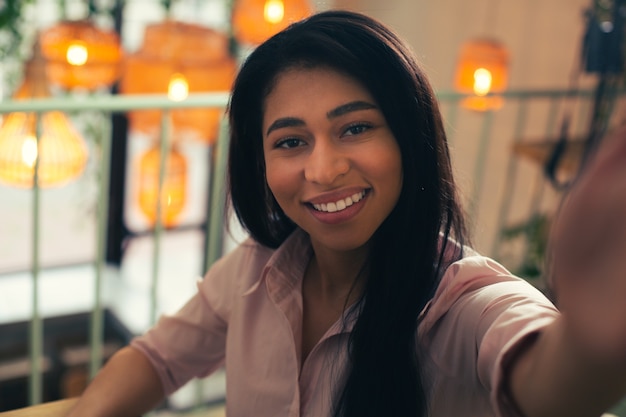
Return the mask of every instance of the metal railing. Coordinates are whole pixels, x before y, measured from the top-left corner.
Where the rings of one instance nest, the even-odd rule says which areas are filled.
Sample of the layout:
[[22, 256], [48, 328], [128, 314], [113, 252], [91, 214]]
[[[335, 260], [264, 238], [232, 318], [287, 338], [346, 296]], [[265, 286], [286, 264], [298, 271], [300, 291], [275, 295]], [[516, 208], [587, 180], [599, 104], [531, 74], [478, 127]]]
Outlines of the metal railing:
[[[169, 119], [166, 112], [178, 108], [200, 108], [224, 107], [227, 101], [228, 93], [194, 94], [182, 102], [173, 101], [164, 96], [127, 96], [117, 95], [95, 96], [83, 99], [35, 99], [27, 101], [9, 101], [0, 103], [0, 113], [19, 112], [35, 112], [37, 116], [37, 131], [41, 131], [41, 114], [48, 111], [57, 110], [66, 112], [87, 111], [98, 111], [107, 113], [131, 111], [140, 109], [157, 108], [163, 110], [162, 125], [160, 136], [161, 152], [158, 190], [163, 189], [165, 160], [168, 145]], [[103, 327], [102, 283], [105, 264], [105, 257], [109, 179], [110, 174], [108, 169], [111, 152], [111, 134], [104, 134], [100, 146], [99, 176], [98, 193], [97, 238], [94, 268], [95, 276], [95, 295], [91, 312], [90, 343], [91, 348], [90, 375], [95, 375], [102, 363]], [[30, 372], [29, 399], [31, 404], [39, 404], [42, 400], [42, 372], [41, 359], [43, 355], [43, 327], [39, 306], [40, 292], [39, 288], [40, 264], [39, 244], [40, 240], [40, 215], [41, 203], [37, 177], [38, 165], [36, 160], [34, 168], [33, 202], [31, 215], [32, 231], [31, 277], [32, 281], [32, 307], [30, 331]], [[214, 160], [210, 184], [211, 206], [207, 223], [207, 262], [211, 263], [221, 255], [223, 203], [224, 199], [223, 188], [217, 184], [224, 184], [225, 162], [226, 153], [221, 149], [225, 148], [226, 135], [221, 134], [214, 152], [217, 156]], [[158, 261], [160, 249], [159, 245], [163, 228], [159, 211], [161, 207], [157, 203], [157, 218], [154, 230], [154, 250], [152, 260], [152, 274], [151, 315], [156, 314], [156, 290], [158, 279]], [[110, 132], [109, 125], [105, 124], [105, 132]]]
[[[593, 98], [593, 91], [555, 90], [543, 91], [512, 91], [501, 94], [506, 102], [504, 109], [479, 114], [463, 110], [459, 105], [464, 95], [447, 92], [438, 93], [453, 153], [454, 162], [463, 165], [459, 175], [467, 180], [462, 186], [470, 218], [480, 231], [491, 230], [483, 243], [483, 253], [498, 258], [502, 257], [503, 231], [513, 218], [527, 218], [550, 207], [554, 199], [547, 196], [554, 194], [543, 177], [541, 167], [530, 168], [510, 151], [511, 146], [529, 137], [553, 138], [558, 132], [564, 109], [575, 109], [574, 135], [586, 130]], [[104, 115], [143, 109], [161, 109], [162, 115], [159, 189], [163, 188], [165, 157], [170, 142], [166, 139], [170, 130], [168, 112], [174, 109], [225, 107], [228, 99], [227, 93], [192, 94], [183, 101], [173, 101], [164, 96], [138, 96], [106, 95], [81, 98], [55, 98], [26, 101], [6, 101], [0, 103], [0, 113], [19, 112], [34, 112], [38, 114], [54, 110], [69, 112], [96, 111]], [[94, 375], [102, 365], [103, 327], [103, 299], [102, 294], [103, 272], [106, 267], [105, 257], [109, 179], [109, 162], [111, 151], [110, 117], [103, 117], [103, 139], [100, 143], [98, 166], [99, 171], [96, 246], [93, 267], [95, 274], [93, 303], [90, 314], [90, 376]], [[40, 251], [40, 219], [42, 202], [39, 188], [35, 185], [32, 189], [32, 210], [29, 214], [32, 224], [32, 249], [29, 273], [32, 282], [29, 353], [30, 359], [29, 398], [30, 404], [42, 403], [42, 378], [43, 330], [40, 300], [39, 278], [41, 273]], [[218, 141], [212, 147], [209, 187], [210, 203], [206, 223], [207, 244], [204, 264], [211, 265], [223, 252], [223, 230], [227, 136], [227, 125], [221, 127]], [[157, 214], [157, 223], [153, 230], [154, 244], [150, 268], [152, 272], [150, 302], [152, 322], [157, 312], [157, 297], [159, 246], [164, 230], [160, 220], [161, 216]], [[616, 97], [612, 121], [621, 116], [624, 105], [624, 95], [621, 91]], [[523, 199], [526, 209], [514, 214], [518, 194], [526, 195]], [[497, 185], [490, 173], [492, 161], [498, 162]], [[509, 138], [506, 146], [494, 139], [495, 135]], [[486, 221], [481, 216], [490, 216], [490, 227], [480, 226]], [[489, 191], [491, 209], [487, 207], [485, 188]], [[466, 149], [471, 149], [474, 158], [466, 158]], [[494, 156], [491, 151], [496, 148], [502, 151]], [[525, 193], [519, 190], [523, 182]]]

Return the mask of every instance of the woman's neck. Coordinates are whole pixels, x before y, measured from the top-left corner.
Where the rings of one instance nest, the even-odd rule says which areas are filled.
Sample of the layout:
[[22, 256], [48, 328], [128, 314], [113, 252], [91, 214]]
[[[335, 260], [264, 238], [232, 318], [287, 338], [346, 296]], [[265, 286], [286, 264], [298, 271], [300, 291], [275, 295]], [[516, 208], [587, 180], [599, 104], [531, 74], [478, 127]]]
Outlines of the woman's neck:
[[305, 272], [302, 284], [303, 314], [302, 323], [301, 358], [302, 364], [314, 347], [333, 324], [342, 317], [344, 311], [358, 300], [362, 293], [363, 279], [362, 271], [365, 259], [364, 251], [341, 253], [316, 250], [314, 246], [313, 254]]
[[318, 295], [329, 300], [340, 300], [348, 305], [355, 301], [361, 294], [361, 287], [360, 283], [363, 277], [363, 268], [367, 254], [367, 249], [365, 247], [350, 251], [333, 251], [326, 248], [321, 248], [313, 246], [313, 255], [307, 270], [307, 277], [309, 288], [313, 288]]

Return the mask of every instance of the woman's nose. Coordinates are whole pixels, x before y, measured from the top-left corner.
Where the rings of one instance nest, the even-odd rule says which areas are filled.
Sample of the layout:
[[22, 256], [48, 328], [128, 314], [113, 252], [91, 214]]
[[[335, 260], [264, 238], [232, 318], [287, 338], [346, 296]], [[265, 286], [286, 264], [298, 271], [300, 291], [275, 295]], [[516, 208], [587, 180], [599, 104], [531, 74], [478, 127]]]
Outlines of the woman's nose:
[[349, 160], [346, 155], [333, 144], [317, 141], [306, 162], [305, 170], [305, 176], [306, 180], [312, 182], [324, 185], [328, 185], [332, 184], [340, 177], [348, 172], [350, 167]]

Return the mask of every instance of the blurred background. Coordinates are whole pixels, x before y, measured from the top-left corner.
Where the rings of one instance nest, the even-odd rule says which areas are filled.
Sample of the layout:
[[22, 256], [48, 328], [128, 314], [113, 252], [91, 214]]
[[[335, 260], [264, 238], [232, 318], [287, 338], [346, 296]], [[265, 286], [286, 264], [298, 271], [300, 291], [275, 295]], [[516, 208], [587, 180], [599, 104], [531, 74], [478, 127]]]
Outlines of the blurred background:
[[[0, 335], [0, 411], [75, 396], [112, 353], [151, 325], [161, 314], [174, 312], [194, 291], [196, 283], [213, 261], [246, 236], [223, 214], [225, 124], [222, 116], [231, 83], [240, 63], [255, 46], [291, 22], [318, 11], [334, 8], [358, 10], [385, 22], [411, 45], [431, 80], [440, 101], [456, 173], [478, 250], [543, 289], [543, 264], [547, 231], [558, 200], [590, 151], [608, 131], [624, 121], [624, 20], [626, 4], [623, 0], [473, 0], [326, 0], [5, 0], [0, 3]], [[163, 405], [162, 412], [185, 411], [224, 401], [223, 373], [188, 384]]]

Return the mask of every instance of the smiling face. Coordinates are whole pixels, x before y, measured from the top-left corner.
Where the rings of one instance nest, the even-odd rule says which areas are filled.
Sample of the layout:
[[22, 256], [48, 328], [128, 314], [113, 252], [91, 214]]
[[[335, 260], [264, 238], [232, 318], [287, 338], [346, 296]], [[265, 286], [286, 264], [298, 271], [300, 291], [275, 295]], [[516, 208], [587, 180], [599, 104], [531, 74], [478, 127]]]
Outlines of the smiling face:
[[263, 118], [263, 144], [267, 183], [279, 205], [290, 219], [310, 235], [315, 250], [345, 251], [363, 248], [397, 203], [402, 187], [402, 167], [399, 147], [380, 109], [368, 91], [354, 79], [327, 68], [302, 69], [296, 68], [281, 73], [266, 100]]

